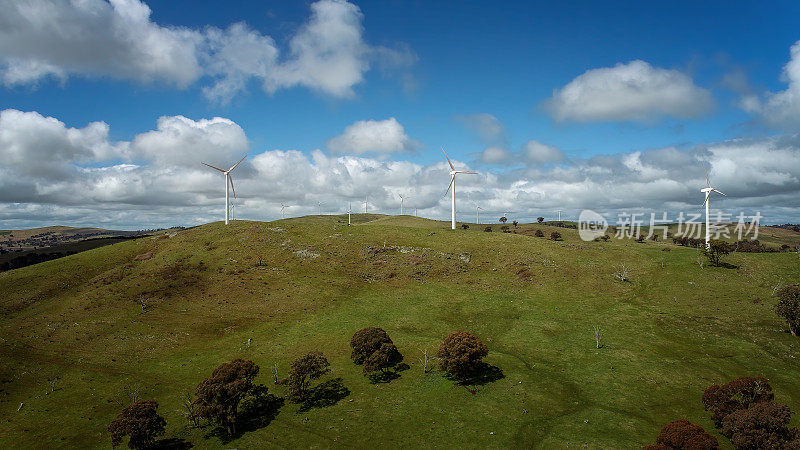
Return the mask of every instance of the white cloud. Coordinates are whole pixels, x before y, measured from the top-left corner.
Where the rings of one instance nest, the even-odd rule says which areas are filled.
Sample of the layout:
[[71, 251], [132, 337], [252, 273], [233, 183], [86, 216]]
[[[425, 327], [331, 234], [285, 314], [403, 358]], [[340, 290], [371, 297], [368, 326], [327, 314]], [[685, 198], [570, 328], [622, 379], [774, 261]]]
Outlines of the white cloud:
[[388, 119], [379, 121], [371, 120], [358, 121], [347, 127], [341, 135], [331, 138], [327, 142], [328, 149], [335, 153], [350, 153], [354, 154], [373, 153], [383, 154], [413, 151], [421, 145], [407, 136], [404, 128], [394, 117]]
[[781, 79], [788, 84], [787, 89], [774, 93], [766, 93], [763, 99], [753, 94], [743, 95], [740, 105], [745, 111], [758, 114], [765, 124], [777, 128], [795, 131], [800, 127], [800, 41], [798, 41], [790, 48], [790, 61], [784, 66]]
[[483, 143], [491, 145], [502, 145], [506, 143], [506, 131], [505, 127], [498, 118], [491, 114], [484, 113], [470, 115], [457, 117], [466, 127], [476, 134], [476, 135]]
[[707, 112], [713, 107], [713, 100], [709, 91], [695, 85], [691, 78], [679, 71], [654, 67], [644, 61], [636, 60], [626, 64], [618, 64], [613, 67], [588, 70], [554, 93], [552, 97], [545, 102], [545, 108], [558, 121], [590, 122], [595, 121], [650, 121], [665, 116], [684, 118], [694, 118]]
[[554, 163], [564, 161], [564, 155], [561, 150], [553, 146], [547, 145], [534, 140], [530, 140], [524, 144], [522, 152], [527, 161], [534, 164], [547, 163]]
[[489, 146], [484, 149], [481, 153], [481, 161], [485, 163], [494, 164], [508, 162], [512, 155], [506, 148], [499, 146]]
[[[100, 121], [72, 129], [53, 117], [7, 109], [0, 114], [0, 219], [9, 228], [57, 223], [129, 228], [196, 224], [221, 218], [224, 193], [221, 175], [198, 164], [201, 157], [216, 158], [212, 163], [229, 164], [247, 147], [247, 137], [236, 123], [222, 118], [191, 120], [180, 116], [160, 118], [155, 129], [138, 134], [129, 141], [111, 142], [108, 126]], [[513, 165], [502, 171], [464, 177], [459, 182], [459, 218], [472, 219], [475, 201], [485, 208], [484, 217], [498, 216], [506, 210], [514, 211], [513, 219], [534, 220], [539, 215], [551, 218], [554, 211], [561, 208], [569, 218], [585, 207], [614, 215], [620, 211], [669, 212], [673, 218], [678, 210], [700, 212], [701, 188], [705, 185], [704, 164], [709, 166], [713, 184], [728, 195], [715, 200], [714, 206], [730, 213], [762, 211], [764, 222], [800, 221], [800, 141], [794, 135], [773, 138], [726, 141], [687, 149], [667, 148], [562, 160], [557, 164]], [[319, 151], [269, 150], [252, 154], [234, 174], [237, 193], [237, 218], [270, 219], [280, 217], [280, 202], [289, 203], [291, 216], [315, 213], [317, 201], [324, 201], [323, 212], [344, 212], [351, 201], [356, 211], [367, 194], [372, 212], [399, 213], [399, 194], [410, 195], [406, 208], [418, 208], [422, 216], [443, 219], [449, 217], [449, 200], [442, 197], [449, 181], [447, 164], [439, 161], [429, 165], [359, 156], [332, 156]], [[557, 154], [533, 144], [539, 161], [553, 160]], [[453, 161], [458, 167], [469, 168], [464, 162]]]
[[[211, 82], [202, 86], [204, 94], [211, 100], [224, 103], [244, 90], [251, 79], [260, 82], [266, 92], [272, 93], [279, 89], [301, 86], [336, 97], [353, 97], [355, 86], [363, 82], [372, 62], [377, 62], [387, 71], [397, 69], [405, 71], [416, 61], [416, 55], [402, 43], [396, 49], [368, 44], [364, 39], [363, 14], [356, 5], [342, 0], [320, 0], [311, 5], [311, 17], [290, 37], [287, 55], [282, 58], [274, 39], [248, 27], [245, 23], [236, 23], [224, 30], [212, 26], [198, 29], [160, 25], [152, 21], [150, 8], [140, 0], [94, 0], [66, 1], [31, 0], [23, 2], [3, 2], [3, 13], [0, 17], [0, 81], [9, 86], [35, 83], [49, 76], [64, 80], [71, 76], [103, 77], [144, 82], [162, 82], [184, 88], [206, 78]], [[403, 83], [409, 83], [410, 75], [406, 72]]]

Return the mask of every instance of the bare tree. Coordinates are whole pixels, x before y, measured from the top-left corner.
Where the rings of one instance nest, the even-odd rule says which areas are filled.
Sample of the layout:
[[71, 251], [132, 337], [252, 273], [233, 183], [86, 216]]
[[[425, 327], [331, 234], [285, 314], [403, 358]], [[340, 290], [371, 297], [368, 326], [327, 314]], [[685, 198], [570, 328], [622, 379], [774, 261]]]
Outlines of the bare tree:
[[273, 366], [273, 374], [274, 382], [276, 385], [279, 384], [278, 371], [278, 364], [276, 361]]
[[595, 325], [594, 328], [594, 332], [596, 344], [596, 348], [599, 349], [603, 346], [601, 342], [602, 336], [602, 331], [600, 327], [601, 326]]
[[614, 277], [619, 280], [625, 282], [630, 281], [629, 278], [629, 271], [625, 265], [624, 264], [620, 266], [620, 268], [614, 273]]
[[196, 427], [200, 426], [199, 425], [199, 418], [196, 413], [195, 403], [191, 391], [187, 391], [184, 396], [182, 403], [183, 408], [185, 417]]
[[140, 304], [142, 312], [146, 312], [146, 311], [150, 298], [147, 297], [143, 295], [139, 297], [138, 303]]
[[423, 366], [423, 369], [424, 373], [428, 373], [431, 369], [429, 368], [429, 364], [435, 357], [429, 356], [429, 352], [427, 347], [422, 350], [422, 356], [419, 356], [418, 359]]

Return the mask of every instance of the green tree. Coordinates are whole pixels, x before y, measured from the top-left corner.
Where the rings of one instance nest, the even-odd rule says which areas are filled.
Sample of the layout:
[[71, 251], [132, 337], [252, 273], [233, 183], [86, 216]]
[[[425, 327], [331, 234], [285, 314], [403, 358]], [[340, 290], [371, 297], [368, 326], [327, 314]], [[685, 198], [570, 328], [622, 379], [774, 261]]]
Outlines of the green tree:
[[108, 428], [111, 438], [113, 447], [120, 445], [124, 436], [129, 436], [128, 447], [134, 449], [141, 449], [149, 447], [154, 443], [156, 437], [163, 434], [166, 423], [165, 419], [157, 414], [158, 402], [151, 400], [136, 402], [125, 408], [119, 414], [115, 420], [111, 422]]
[[[236, 424], [240, 404], [244, 398], [253, 392], [256, 386], [253, 382], [259, 371], [259, 366], [251, 361], [237, 359], [229, 363], [224, 363], [214, 370], [211, 376], [200, 383], [195, 390], [196, 397], [194, 410], [198, 417], [204, 418], [224, 428], [227, 434], [231, 437], [236, 431]], [[265, 392], [266, 388], [260, 390]]]
[[330, 364], [320, 351], [315, 351], [297, 359], [292, 362], [287, 383], [288, 387], [288, 392], [287, 397], [292, 401], [298, 403], [305, 401], [308, 397], [308, 389], [311, 380], [317, 379], [330, 371]]
[[723, 256], [728, 255], [731, 251], [729, 244], [721, 240], [709, 240], [709, 247], [702, 246], [701, 249], [702, 254], [706, 257], [709, 263], [714, 266], [719, 266]]
[[793, 336], [797, 336], [800, 331], [800, 287], [797, 283], [783, 287], [776, 293], [780, 301], [775, 306], [776, 313], [785, 319], [788, 325], [790, 331]]
[[471, 334], [463, 331], [457, 331], [450, 334], [442, 343], [436, 355], [440, 360], [440, 369], [449, 373], [455, 378], [461, 381], [467, 380], [470, 375], [474, 374], [481, 364], [482, 360], [488, 353], [488, 349], [477, 336]]

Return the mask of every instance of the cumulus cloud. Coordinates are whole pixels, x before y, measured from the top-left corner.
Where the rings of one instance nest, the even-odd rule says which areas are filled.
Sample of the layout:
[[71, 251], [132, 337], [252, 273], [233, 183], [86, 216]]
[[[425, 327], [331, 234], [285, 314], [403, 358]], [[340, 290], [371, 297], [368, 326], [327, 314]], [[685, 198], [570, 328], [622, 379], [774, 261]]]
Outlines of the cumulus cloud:
[[204, 79], [209, 80], [201, 87], [208, 98], [220, 102], [226, 102], [245, 89], [250, 79], [260, 82], [266, 92], [272, 93], [279, 89], [301, 86], [336, 97], [352, 97], [354, 86], [362, 83], [371, 63], [376, 62], [385, 70], [399, 69], [405, 72], [417, 57], [407, 46], [400, 45], [396, 48], [369, 45], [364, 39], [363, 14], [356, 5], [342, 0], [320, 0], [311, 5], [311, 16], [291, 37], [284, 57], [273, 38], [250, 28], [244, 23], [236, 23], [224, 30], [213, 26], [198, 29], [161, 25], [152, 21], [150, 8], [140, 0], [109, 0], [55, 1], [31, 0], [24, 2], [2, 2], [3, 14], [0, 18], [0, 80], [8, 86], [35, 83], [49, 76], [64, 80], [71, 76], [106, 77], [143, 82], [161, 82], [184, 88]]
[[347, 127], [341, 135], [331, 138], [327, 142], [328, 149], [335, 153], [350, 153], [354, 154], [373, 153], [384, 154], [413, 151], [422, 144], [408, 137], [403, 126], [393, 117], [388, 119], [379, 121], [371, 120], [358, 121]]
[[690, 77], [679, 71], [654, 67], [640, 59], [624, 64], [618, 64], [613, 67], [588, 70], [560, 89], [554, 91], [553, 96], [545, 102], [544, 106], [553, 118], [559, 121], [591, 122], [596, 121], [650, 121], [666, 116], [682, 118], [693, 118], [707, 113], [713, 107], [713, 100], [709, 91], [695, 85]]
[[755, 94], [744, 93], [739, 104], [744, 110], [758, 115], [767, 126], [795, 131], [800, 127], [800, 40], [790, 48], [790, 60], [784, 67], [782, 73], [782, 80], [788, 84], [787, 89], [774, 93], [766, 93], [762, 98]]
[[[219, 118], [193, 120], [180, 116], [159, 118], [154, 130], [140, 132], [129, 141], [111, 141], [108, 125], [98, 122], [72, 128], [57, 119], [32, 112], [4, 110], [0, 116], [0, 219], [10, 228], [53, 224], [98, 225], [114, 228], [147, 228], [155, 226], [192, 225], [221, 219], [224, 193], [221, 175], [198, 164], [201, 157], [223, 165], [232, 163], [248, 145], [244, 131], [231, 120]], [[583, 207], [609, 214], [612, 222], [620, 212], [669, 212], [674, 220], [678, 211], [699, 212], [702, 195], [699, 191], [705, 184], [704, 165], [710, 168], [712, 183], [729, 196], [716, 199], [713, 206], [730, 214], [762, 212], [765, 222], [800, 221], [800, 137], [791, 135], [767, 138], [733, 140], [686, 148], [674, 147], [560, 160], [558, 164], [508, 165], [505, 170], [464, 177], [459, 182], [459, 219], [470, 220], [475, 202], [485, 209], [487, 217], [510, 210], [515, 220], [534, 220], [539, 216], [551, 217], [560, 208], [572, 219]], [[318, 150], [307, 151], [276, 149], [254, 153], [235, 171], [237, 218], [268, 219], [280, 218], [280, 203], [291, 204], [290, 215], [315, 214], [317, 201], [325, 202], [323, 213], [342, 213], [351, 202], [357, 211], [366, 195], [372, 212], [399, 213], [399, 194], [410, 195], [405, 208], [417, 208], [422, 216], [441, 219], [449, 218], [449, 201], [442, 197], [449, 181], [448, 164], [438, 161], [429, 165], [354, 155], [330, 155]], [[540, 162], [555, 161], [561, 153], [541, 143], [525, 146], [535, 149], [533, 158]], [[470, 169], [466, 163], [454, 160], [458, 168]]]
[[456, 117], [461, 122], [478, 137], [481, 142], [491, 145], [504, 145], [506, 142], [506, 131], [505, 127], [498, 118], [491, 114], [483, 113]]
[[534, 140], [530, 140], [524, 144], [522, 152], [526, 160], [530, 163], [535, 164], [560, 162], [564, 160], [564, 155], [562, 151], [556, 147], [544, 144]]

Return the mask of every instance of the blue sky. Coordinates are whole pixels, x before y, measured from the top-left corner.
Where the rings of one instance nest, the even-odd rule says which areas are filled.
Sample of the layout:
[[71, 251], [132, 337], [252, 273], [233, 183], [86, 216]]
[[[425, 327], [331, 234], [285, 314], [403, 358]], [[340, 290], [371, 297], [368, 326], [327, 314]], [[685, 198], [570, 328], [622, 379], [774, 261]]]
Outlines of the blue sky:
[[[800, 5], [795, 2], [671, 2], [667, 4], [572, 2], [428, 2], [373, 1], [350, 4], [319, 2], [342, 10], [348, 29], [330, 27], [326, 33], [359, 33], [356, 47], [324, 49], [335, 53], [314, 67], [304, 66], [288, 75], [269, 65], [242, 76], [243, 84], [232, 94], [212, 98], [208, 92], [242, 56], [230, 50], [199, 50], [213, 41], [209, 28], [231, 38], [235, 50], [243, 36], [272, 40], [258, 51], [277, 51], [276, 64], [291, 64], [293, 44], [313, 20], [313, 2], [232, 2], [150, 1], [146, 26], [124, 28], [151, 47], [136, 48], [129, 42], [103, 44], [103, 40], [115, 40], [71, 2], [53, 1], [44, 19], [81, 28], [84, 38], [69, 40], [69, 31], [48, 29], [39, 23], [0, 19], [1, 108], [59, 120], [65, 129], [83, 130], [94, 121], [108, 125], [107, 146], [134, 148], [137, 136], [156, 130], [159, 117], [183, 116], [193, 121], [221, 117], [240, 127], [246, 137], [246, 145], [233, 144], [220, 152], [218, 163], [243, 149], [253, 158], [265, 152], [299, 150], [317, 171], [324, 170], [312, 161], [314, 149], [333, 159], [364, 158], [358, 165], [411, 163], [407, 183], [420, 183], [441, 161], [440, 144], [445, 146], [453, 157], [481, 171], [483, 184], [492, 186], [488, 193], [466, 184], [497, 211], [546, 187], [514, 192], [512, 186], [522, 181], [532, 186], [540, 180], [553, 191], [562, 183], [576, 183], [602, 164], [591, 158], [607, 154], [621, 161], [638, 151], [647, 166], [648, 152], [675, 147], [699, 163], [670, 169], [658, 176], [638, 171], [642, 183], [679, 179], [675, 173], [702, 174], [701, 162], [716, 170], [725, 166], [709, 157], [708, 147], [747, 139], [767, 155], [779, 150], [796, 157], [794, 144], [778, 148], [775, 139], [794, 137], [800, 122], [784, 118], [795, 105], [782, 100], [780, 111], [768, 103], [779, 94], [794, 101], [785, 65], [791, 61], [790, 49], [800, 38]], [[132, 196], [115, 200], [96, 192], [96, 181], [87, 196], [95, 206], [79, 212], [30, 179], [40, 196], [15, 195], [20, 186], [5, 182], [4, 217], [10, 225], [33, 225], [52, 220], [87, 223], [97, 219], [97, 210], [118, 210], [115, 226], [136, 226], [123, 211], [141, 206]], [[358, 149], [342, 144], [333, 150], [330, 140], [360, 121], [386, 121], [393, 117], [402, 129], [402, 150], [371, 151], [367, 141]], [[787, 161], [782, 185], [753, 178], [753, 195], [724, 200], [736, 208], [775, 194], [762, 208], [773, 208], [775, 220], [796, 218], [795, 204], [782, 197], [796, 185], [795, 159]], [[78, 170], [133, 164], [144, 170], [158, 165], [153, 148], [118, 152], [111, 155], [63, 159]], [[196, 186], [175, 187], [188, 203], [180, 222], [212, 220], [217, 195]], [[148, 52], [163, 48], [171, 33], [183, 33], [175, 46], [192, 47], [200, 68], [184, 73], [179, 63], [146, 60]], [[125, 11], [145, 6], [137, 0], [87, 2], [111, 22], [125, 20]], [[275, 198], [242, 191], [244, 204], [251, 203], [254, 219], [275, 217]], [[376, 208], [394, 209], [399, 186], [380, 186], [380, 176], [365, 190], [376, 191]], [[432, 187], [427, 191], [416, 185], [421, 207], [434, 217], [445, 212]], [[557, 158], [514, 159], [532, 141], [557, 150]], [[634, 72], [633, 88], [595, 92], [627, 68]], [[558, 107], [556, 95], [572, 85], [579, 94], [575, 104]], [[299, 213], [330, 189], [317, 191], [294, 199]], [[676, 193], [674, 199], [654, 194], [671, 211], [688, 202], [687, 194]], [[498, 126], [491, 136], [478, 136], [475, 114]], [[342, 81], [330, 81], [341, 68], [354, 61], [362, 65]], [[549, 195], [543, 196], [577, 211], [585, 202]], [[609, 211], [642, 206], [609, 200], [597, 208]], [[22, 151], [43, 143], [5, 141], [4, 146]], [[68, 57], [48, 53], [47, 46], [60, 39]], [[243, 177], [243, 183], [263, 175], [255, 165]], [[234, 36], [229, 26], [246, 22], [246, 33]], [[44, 75], [30, 68], [32, 63], [49, 66]], [[535, 217], [538, 204], [518, 208]], [[276, 83], [276, 89], [261, 89], [266, 80]], [[174, 194], [154, 188], [157, 198]], [[347, 188], [337, 197], [356, 198]], [[253, 191], [270, 190], [252, 181]], [[192, 153], [187, 148], [160, 150]], [[601, 112], [580, 116], [593, 107]], [[221, 62], [223, 69], [206, 67]], [[770, 167], [759, 172], [768, 178]]]

